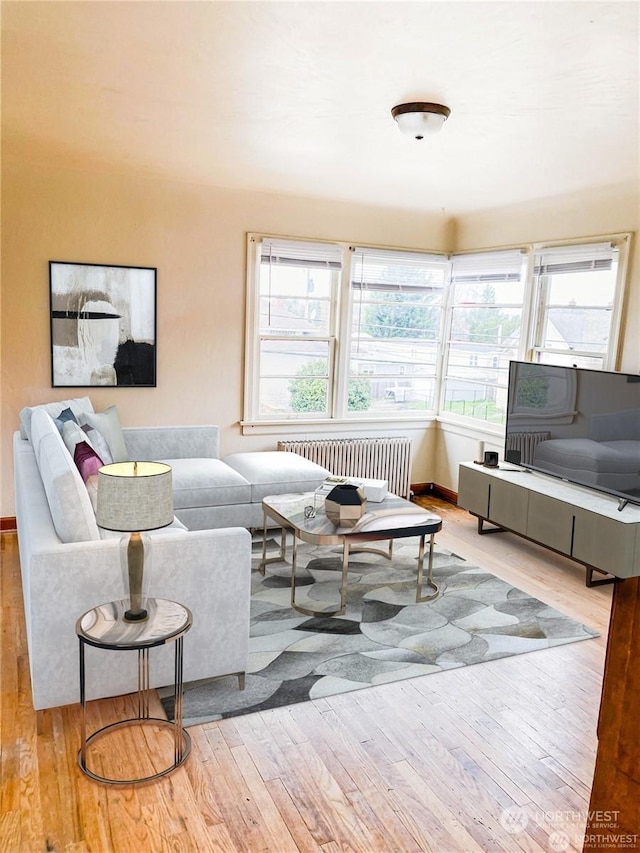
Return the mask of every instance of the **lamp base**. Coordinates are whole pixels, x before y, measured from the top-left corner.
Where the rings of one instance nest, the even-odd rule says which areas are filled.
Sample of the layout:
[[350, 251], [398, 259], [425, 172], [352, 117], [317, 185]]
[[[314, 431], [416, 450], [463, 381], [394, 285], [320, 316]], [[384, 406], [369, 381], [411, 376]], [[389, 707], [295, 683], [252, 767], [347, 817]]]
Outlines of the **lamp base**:
[[121, 563], [125, 578], [126, 601], [129, 606], [122, 617], [125, 622], [140, 622], [148, 619], [148, 612], [144, 605], [147, 599], [146, 590], [151, 551], [151, 538], [144, 533], [132, 532], [122, 538], [120, 551]]
[[148, 612], [146, 609], [142, 609], [136, 612], [130, 610], [126, 610], [123, 616], [124, 621], [131, 622], [137, 622], [145, 620], [148, 618]]

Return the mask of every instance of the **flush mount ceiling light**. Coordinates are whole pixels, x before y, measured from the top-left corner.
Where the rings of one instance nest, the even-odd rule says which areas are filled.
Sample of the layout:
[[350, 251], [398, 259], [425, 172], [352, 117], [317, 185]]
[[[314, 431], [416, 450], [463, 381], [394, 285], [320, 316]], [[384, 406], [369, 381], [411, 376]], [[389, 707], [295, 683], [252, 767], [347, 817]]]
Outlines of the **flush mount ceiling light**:
[[438, 132], [450, 114], [450, 109], [442, 104], [423, 102], [412, 102], [398, 105], [392, 108], [391, 112], [399, 127], [401, 132], [418, 140], [422, 140], [425, 136]]

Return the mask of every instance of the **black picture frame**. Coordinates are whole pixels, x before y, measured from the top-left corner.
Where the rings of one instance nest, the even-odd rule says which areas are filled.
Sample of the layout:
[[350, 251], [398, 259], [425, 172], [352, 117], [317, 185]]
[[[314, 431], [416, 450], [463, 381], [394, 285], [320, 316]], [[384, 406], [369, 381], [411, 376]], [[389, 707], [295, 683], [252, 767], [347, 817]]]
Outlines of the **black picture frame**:
[[60, 261], [49, 261], [50, 303], [51, 387], [156, 387], [157, 293], [157, 268]]

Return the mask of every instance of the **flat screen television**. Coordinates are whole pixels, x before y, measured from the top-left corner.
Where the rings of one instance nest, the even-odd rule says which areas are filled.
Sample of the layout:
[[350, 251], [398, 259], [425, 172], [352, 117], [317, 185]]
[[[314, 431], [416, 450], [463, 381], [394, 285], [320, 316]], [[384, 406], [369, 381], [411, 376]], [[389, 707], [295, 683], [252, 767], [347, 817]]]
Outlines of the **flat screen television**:
[[618, 497], [621, 509], [627, 501], [640, 504], [640, 375], [515, 361], [510, 361], [509, 372], [505, 449], [505, 462], [516, 464]]

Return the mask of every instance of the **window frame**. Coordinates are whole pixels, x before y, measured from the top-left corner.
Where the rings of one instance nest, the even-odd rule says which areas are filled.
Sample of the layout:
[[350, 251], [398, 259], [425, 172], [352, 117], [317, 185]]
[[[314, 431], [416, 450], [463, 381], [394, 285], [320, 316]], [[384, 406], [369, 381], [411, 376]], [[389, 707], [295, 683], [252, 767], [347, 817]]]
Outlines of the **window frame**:
[[[451, 263], [444, 331], [442, 337], [442, 368], [440, 378], [440, 391], [438, 401], [438, 420], [469, 426], [488, 431], [504, 428], [501, 424], [452, 411], [446, 409], [446, 394], [451, 358], [452, 333], [455, 309], [461, 306], [455, 300], [456, 258], [464, 259], [480, 256], [492, 256], [498, 261], [497, 268], [501, 267], [500, 256], [507, 257], [512, 256], [513, 260], [520, 258], [520, 281], [522, 288], [522, 316], [516, 359], [524, 359], [524, 354], [527, 344], [530, 325], [530, 301], [529, 256], [528, 247], [518, 246], [454, 253], [450, 255]], [[509, 309], [520, 307], [516, 302], [502, 303], [494, 302], [487, 305]], [[499, 274], [493, 281], [487, 278], [487, 283], [499, 283]], [[483, 303], [474, 303], [469, 307], [478, 308]]]
[[[342, 398], [345, 408], [342, 415], [348, 422], [358, 418], [369, 421], [381, 418], [403, 424], [408, 420], [415, 419], [433, 418], [437, 416], [440, 385], [440, 372], [444, 318], [451, 265], [449, 256], [443, 253], [412, 249], [399, 249], [360, 244], [349, 247], [350, 262], [348, 266], [343, 263], [343, 270], [348, 270], [348, 280], [345, 275], [345, 301], [348, 307], [343, 313], [348, 323], [343, 331], [341, 340], [345, 341], [344, 352], [345, 359], [342, 374], [347, 389], [351, 377], [350, 370], [353, 321], [353, 314], [356, 304], [356, 293], [366, 292], [367, 288], [361, 280], [358, 287], [357, 275], [352, 274], [358, 252], [367, 257], [370, 263], [377, 257], [389, 261], [400, 260], [402, 255], [407, 255], [406, 268], [419, 267], [422, 260], [424, 267], [436, 270], [441, 264], [443, 277], [442, 294], [439, 303], [424, 303], [424, 307], [437, 309], [439, 316], [437, 334], [434, 340], [435, 346], [435, 355], [433, 373], [433, 405], [427, 409], [404, 409], [388, 414], [375, 411], [367, 416], [346, 411], [348, 402], [346, 392]], [[398, 376], [388, 375], [389, 382], [411, 381], [411, 374], [406, 373], [406, 364], [398, 364]], [[403, 292], [403, 284], [390, 282], [387, 290], [379, 283], [374, 284], [374, 291], [390, 293], [394, 291]], [[382, 379], [386, 374], [376, 373], [377, 378]], [[407, 292], [411, 292], [411, 286], [407, 286]], [[411, 255], [416, 263], [411, 263]], [[431, 379], [430, 373], [426, 378]]]
[[529, 272], [533, 293], [530, 337], [524, 360], [541, 364], [544, 354], [557, 354], [566, 356], [566, 350], [544, 345], [544, 328], [547, 317], [549, 288], [551, 283], [548, 276], [541, 274], [536, 275], [535, 267], [537, 254], [557, 250], [593, 246], [594, 250], [605, 243], [609, 243], [618, 251], [616, 275], [614, 286], [609, 339], [605, 352], [601, 355], [584, 350], [576, 351], [576, 357], [601, 359], [601, 368], [591, 367], [590, 369], [615, 371], [620, 362], [621, 338], [622, 322], [626, 292], [631, 232], [626, 232], [593, 238], [532, 244], [529, 255]]
[[[602, 358], [602, 370], [616, 370], [619, 365], [632, 233], [624, 232], [588, 238], [518, 245], [447, 254], [433, 251], [349, 243], [345, 241], [283, 236], [257, 232], [247, 232], [247, 273], [243, 418], [241, 424], [244, 431], [269, 433], [281, 428], [290, 433], [304, 433], [311, 424], [326, 429], [352, 427], [359, 423], [371, 428], [393, 425], [411, 427], [433, 420], [455, 423], [482, 432], [500, 435], [504, 426], [473, 417], [444, 411], [443, 404], [450, 350], [454, 291], [452, 284], [453, 262], [456, 257], [473, 254], [480, 255], [510, 251], [521, 251], [525, 259], [522, 317], [517, 359], [534, 363], [537, 351], [536, 340], [541, 320], [541, 276], [536, 277], [534, 270], [536, 252], [562, 247], [585, 246], [611, 242], [619, 251], [611, 321], [611, 331], [606, 352]], [[352, 266], [356, 249], [423, 255], [441, 258], [449, 265], [444, 284], [440, 327], [436, 347], [434, 411], [418, 410], [409, 413], [347, 412], [352, 320], [354, 305], [352, 282]], [[261, 246], [263, 240], [322, 244], [341, 248], [342, 266], [330, 305], [329, 394], [327, 415], [298, 413], [269, 419], [259, 416], [260, 368], [260, 280]], [[314, 337], [306, 334], [304, 340], [309, 341]]]
[[[275, 242], [297, 242], [305, 246], [316, 244], [324, 246], [339, 246], [343, 255], [341, 244], [330, 241], [278, 237], [271, 235], [249, 233], [247, 243], [247, 297], [245, 359], [244, 422], [263, 423], [273, 422], [282, 423], [295, 423], [319, 420], [325, 422], [331, 420], [334, 413], [337, 341], [337, 317], [339, 313], [342, 270], [338, 271], [338, 281], [332, 281], [329, 302], [328, 332], [322, 335], [304, 334], [264, 333], [260, 328], [261, 304], [260, 273], [262, 261], [262, 248], [264, 241], [271, 240]], [[328, 380], [327, 387], [327, 408], [325, 413], [311, 413], [306, 416], [300, 413], [289, 415], [281, 414], [275, 419], [260, 417], [260, 397], [261, 379], [270, 378], [261, 372], [262, 342], [279, 340], [306, 343], [317, 341], [327, 343]]]

